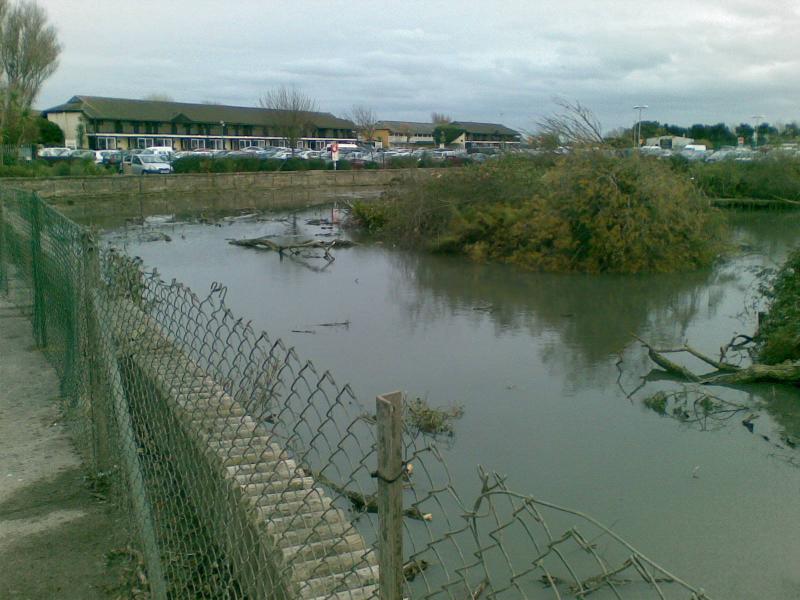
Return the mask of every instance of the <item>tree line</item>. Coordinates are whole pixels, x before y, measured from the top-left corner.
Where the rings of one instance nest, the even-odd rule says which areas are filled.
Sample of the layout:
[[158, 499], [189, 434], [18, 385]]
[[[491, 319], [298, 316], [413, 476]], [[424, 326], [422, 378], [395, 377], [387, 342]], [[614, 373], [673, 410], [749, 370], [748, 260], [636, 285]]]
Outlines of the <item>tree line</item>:
[[[742, 123], [734, 126], [730, 126], [722, 122], [714, 124], [694, 124], [688, 127], [651, 120], [641, 122], [641, 137], [643, 141], [647, 139], [662, 136], [680, 136], [694, 139], [698, 143], [705, 143], [708, 147], [719, 148], [725, 146], [737, 146], [739, 138], [743, 138], [743, 143], [748, 146], [770, 144], [797, 141], [800, 137], [800, 125], [796, 122], [785, 124], [772, 124], [765, 122], [756, 124]], [[611, 142], [616, 142], [623, 147], [630, 146], [634, 130], [639, 127], [637, 123], [630, 128], [616, 130], [610, 133], [606, 139]]]

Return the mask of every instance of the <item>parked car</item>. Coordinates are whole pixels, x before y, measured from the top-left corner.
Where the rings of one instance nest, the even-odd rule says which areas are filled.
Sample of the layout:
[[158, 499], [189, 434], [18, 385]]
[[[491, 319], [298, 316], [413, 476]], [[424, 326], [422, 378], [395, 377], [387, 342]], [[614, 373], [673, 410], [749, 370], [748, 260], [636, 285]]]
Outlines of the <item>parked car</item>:
[[106, 165], [119, 165], [122, 161], [123, 156], [123, 152], [118, 150], [101, 150], [96, 152], [100, 160], [96, 161]]
[[41, 149], [38, 153], [38, 158], [50, 159], [54, 159], [69, 158], [72, 151], [70, 148], [62, 147], [50, 147]]
[[70, 152], [69, 158], [73, 159], [84, 160], [89, 160], [96, 161], [96, 155], [94, 150], [84, 149], [75, 149]]
[[133, 174], [169, 174], [173, 170], [171, 164], [159, 155], [155, 154], [140, 154], [131, 156], [131, 166]]

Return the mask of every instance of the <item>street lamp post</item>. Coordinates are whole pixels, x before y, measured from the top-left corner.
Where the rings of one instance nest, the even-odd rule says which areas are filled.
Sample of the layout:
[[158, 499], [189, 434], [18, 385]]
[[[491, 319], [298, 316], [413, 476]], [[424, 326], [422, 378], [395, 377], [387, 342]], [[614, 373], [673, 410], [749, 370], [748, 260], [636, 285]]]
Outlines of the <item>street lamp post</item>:
[[635, 128], [635, 132], [634, 149], [638, 149], [640, 145], [641, 136], [641, 132], [642, 110], [649, 108], [648, 105], [637, 105], [633, 107], [634, 110], [638, 110], [638, 116], [637, 127]]
[[224, 145], [224, 134], [225, 122], [221, 120], [220, 122], [221, 130], [221, 146], [223, 146], [219, 149], [224, 150], [225, 150]]
[[752, 118], [754, 122], [753, 133], [753, 148], [756, 150], [758, 141], [758, 135], [757, 131], [759, 122], [764, 119], [764, 115], [754, 115], [750, 118]]

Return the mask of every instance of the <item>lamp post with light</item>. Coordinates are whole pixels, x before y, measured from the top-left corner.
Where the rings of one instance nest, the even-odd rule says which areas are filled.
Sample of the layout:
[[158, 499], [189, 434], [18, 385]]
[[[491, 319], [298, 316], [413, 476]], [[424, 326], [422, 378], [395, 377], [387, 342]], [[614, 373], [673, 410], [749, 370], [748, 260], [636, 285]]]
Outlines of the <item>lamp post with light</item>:
[[638, 149], [640, 145], [641, 136], [641, 132], [642, 110], [649, 108], [648, 105], [637, 105], [633, 107], [634, 110], [638, 110], [638, 117], [637, 126], [635, 130], [634, 149]]
[[221, 146], [220, 150], [225, 150], [224, 145], [224, 134], [225, 122], [221, 120], [220, 122], [221, 130]]

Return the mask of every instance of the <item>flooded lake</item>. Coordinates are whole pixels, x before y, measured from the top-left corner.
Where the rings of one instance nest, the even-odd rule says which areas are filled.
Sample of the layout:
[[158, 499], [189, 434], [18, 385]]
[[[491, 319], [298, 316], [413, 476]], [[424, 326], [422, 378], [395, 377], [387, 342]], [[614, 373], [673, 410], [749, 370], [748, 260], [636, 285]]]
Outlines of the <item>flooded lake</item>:
[[[168, 280], [175, 277], [203, 295], [215, 280], [228, 286], [227, 304], [234, 312], [292, 346], [321, 370], [329, 369], [339, 384], [349, 383], [363, 403], [370, 406], [375, 395], [399, 388], [434, 405], [462, 405], [465, 415], [455, 423], [455, 436], [445, 451], [452, 475], [471, 497], [477, 492], [476, 464], [507, 474], [510, 488], [587, 512], [611, 527], [649, 557], [716, 598], [800, 598], [800, 454], [785, 443], [786, 436], [800, 440], [800, 391], [786, 386], [754, 385], [746, 392], [716, 387], [705, 391], [748, 406], [748, 411], [700, 426], [649, 410], [641, 400], [657, 391], [682, 389], [675, 383], [655, 381], [628, 397], [653, 366], [634, 335], [666, 348], [688, 343], [711, 356], [736, 333], [752, 334], [756, 320], [757, 271], [778, 265], [798, 238], [800, 215], [785, 213], [731, 214], [736, 253], [709, 271], [671, 275], [561, 275], [528, 273], [502, 266], [475, 264], [460, 258], [422, 255], [370, 243], [333, 251], [337, 260], [279, 258], [278, 254], [228, 245], [226, 239], [274, 234], [308, 239], [329, 232], [304, 221], [330, 214], [321, 210], [299, 214], [295, 219], [226, 222], [221, 225], [181, 224], [160, 227], [173, 241], [141, 242], [136, 228], [109, 232], [108, 239], [158, 270]], [[741, 423], [751, 413], [757, 413], [752, 432]], [[702, 372], [696, 360], [685, 364]]]

